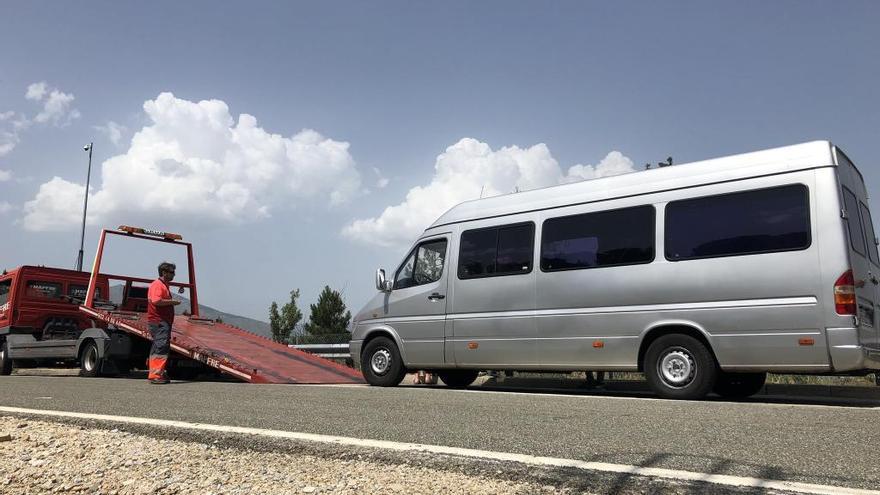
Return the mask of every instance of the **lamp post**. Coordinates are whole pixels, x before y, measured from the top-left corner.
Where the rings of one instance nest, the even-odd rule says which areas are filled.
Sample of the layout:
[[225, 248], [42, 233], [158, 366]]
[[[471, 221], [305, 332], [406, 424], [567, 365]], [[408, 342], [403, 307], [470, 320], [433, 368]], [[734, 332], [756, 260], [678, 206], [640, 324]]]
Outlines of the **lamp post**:
[[83, 147], [83, 150], [89, 153], [87, 177], [85, 192], [81, 237], [81, 242], [77, 260], [76, 271], [82, 271], [82, 267], [84, 251], [84, 238], [86, 222], [88, 199], [88, 195], [90, 183], [90, 177], [93, 143], [91, 142]]

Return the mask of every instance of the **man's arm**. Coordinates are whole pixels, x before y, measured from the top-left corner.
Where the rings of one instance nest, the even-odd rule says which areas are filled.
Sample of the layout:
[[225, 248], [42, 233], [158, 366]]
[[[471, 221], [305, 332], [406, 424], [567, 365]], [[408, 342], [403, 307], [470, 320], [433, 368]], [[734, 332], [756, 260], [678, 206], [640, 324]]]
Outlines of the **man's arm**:
[[175, 306], [180, 304], [181, 302], [180, 300], [170, 299], [158, 299], [160, 300], [153, 301], [153, 304], [158, 307], [165, 306]]
[[[170, 296], [170, 292], [159, 286], [151, 285], [148, 292], [148, 296], [149, 302], [158, 307], [179, 305], [181, 301], [172, 299]], [[168, 298], [162, 297], [166, 294], [168, 294]]]

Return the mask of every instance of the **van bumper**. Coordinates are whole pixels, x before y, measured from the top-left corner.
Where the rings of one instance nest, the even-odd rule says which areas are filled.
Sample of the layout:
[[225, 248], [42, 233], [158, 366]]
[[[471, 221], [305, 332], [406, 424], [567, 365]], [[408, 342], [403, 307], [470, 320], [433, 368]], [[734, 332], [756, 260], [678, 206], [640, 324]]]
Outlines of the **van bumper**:
[[361, 369], [361, 351], [363, 343], [363, 340], [351, 340], [349, 343], [349, 350], [350, 356], [353, 362], [355, 369]]
[[835, 372], [870, 370], [880, 370], [880, 349], [868, 347], [860, 344], [858, 338], [858, 330], [854, 328], [827, 328], [826, 332], [832, 368]]

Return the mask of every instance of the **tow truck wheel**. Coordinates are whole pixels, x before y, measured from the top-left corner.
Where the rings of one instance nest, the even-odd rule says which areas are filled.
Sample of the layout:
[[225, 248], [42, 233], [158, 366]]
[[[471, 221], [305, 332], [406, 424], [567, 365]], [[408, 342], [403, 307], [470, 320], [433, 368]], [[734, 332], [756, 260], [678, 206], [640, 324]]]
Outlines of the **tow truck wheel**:
[[441, 381], [443, 381], [449, 388], [465, 388], [472, 384], [477, 378], [479, 373], [478, 370], [448, 370], [446, 371], [439, 371], [437, 374]]
[[94, 341], [90, 340], [84, 344], [81, 352], [80, 365], [80, 376], [87, 377], [95, 377], [100, 376], [100, 371], [102, 363], [102, 359], [100, 357], [97, 345]]
[[12, 371], [13, 367], [12, 359], [9, 357], [8, 346], [4, 340], [0, 345], [0, 375], [10, 375]]
[[370, 340], [364, 348], [361, 365], [363, 376], [370, 385], [388, 387], [397, 386], [403, 379], [406, 373], [398, 348], [392, 340], [383, 336]]

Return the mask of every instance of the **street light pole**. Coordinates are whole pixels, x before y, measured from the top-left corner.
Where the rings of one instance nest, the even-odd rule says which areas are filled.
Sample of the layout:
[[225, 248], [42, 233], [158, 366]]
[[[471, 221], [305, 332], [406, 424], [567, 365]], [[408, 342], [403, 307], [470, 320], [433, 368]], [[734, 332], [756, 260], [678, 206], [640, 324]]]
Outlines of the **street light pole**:
[[93, 143], [91, 142], [82, 148], [84, 151], [88, 151], [89, 155], [88, 164], [87, 179], [85, 191], [81, 237], [81, 242], [77, 260], [76, 271], [82, 271], [82, 267], [84, 252], [84, 238], [86, 222], [89, 189], [90, 183], [90, 177], [92, 157]]

